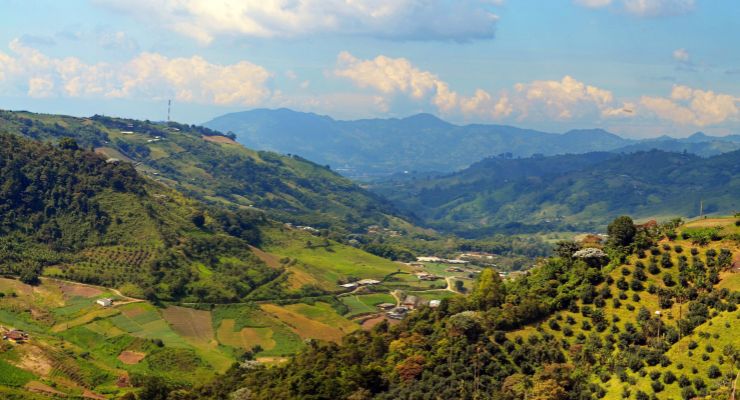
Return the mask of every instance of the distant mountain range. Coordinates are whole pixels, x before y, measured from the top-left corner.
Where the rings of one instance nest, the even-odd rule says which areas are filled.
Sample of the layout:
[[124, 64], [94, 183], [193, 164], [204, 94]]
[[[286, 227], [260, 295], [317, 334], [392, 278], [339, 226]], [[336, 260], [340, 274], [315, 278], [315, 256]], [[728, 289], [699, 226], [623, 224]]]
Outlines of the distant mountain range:
[[538, 155], [578, 154], [597, 151], [616, 152], [631, 152], [655, 149], [678, 152], [686, 152], [706, 157], [740, 149], [740, 135], [717, 137], [697, 133], [688, 138], [678, 139], [665, 136], [656, 139], [640, 140], [626, 139], [601, 129], [572, 130], [562, 134], [544, 132], [501, 125], [476, 124], [461, 126], [449, 123], [429, 114], [420, 114], [400, 119], [367, 119], [351, 121], [339, 121], [326, 116], [283, 109], [258, 109], [249, 111], [227, 114], [207, 122], [204, 126], [224, 132], [230, 131], [236, 134], [237, 141], [251, 148], [298, 155], [322, 165], [328, 165], [341, 174], [354, 178], [382, 176], [404, 171], [429, 171], [450, 172], [460, 170], [484, 158], [507, 153], [512, 157], [527, 157]]
[[456, 173], [435, 176], [431, 174], [399, 174], [384, 182], [374, 184], [371, 189], [391, 200], [401, 209], [413, 213], [429, 227], [470, 237], [477, 237], [496, 232], [520, 233], [530, 231], [603, 229], [612, 218], [626, 214], [642, 218], [666, 218], [674, 216], [698, 216], [702, 202], [704, 214], [730, 214], [740, 210], [740, 150], [707, 158], [685, 153], [675, 153], [653, 150], [648, 152], [621, 154], [605, 152], [515, 159], [496, 157], [486, 159]]

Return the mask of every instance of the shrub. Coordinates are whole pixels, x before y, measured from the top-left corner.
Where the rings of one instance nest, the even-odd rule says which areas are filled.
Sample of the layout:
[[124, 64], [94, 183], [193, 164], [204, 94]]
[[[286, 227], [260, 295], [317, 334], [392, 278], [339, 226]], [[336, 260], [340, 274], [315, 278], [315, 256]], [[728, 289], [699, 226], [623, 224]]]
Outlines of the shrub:
[[711, 365], [708, 370], [707, 374], [710, 379], [714, 379], [718, 378], [722, 375], [720, 370], [718, 366], [714, 365]]
[[654, 392], [657, 393], [658, 393], [664, 390], [664, 386], [661, 382], [657, 381], [653, 381], [651, 384], [651, 386]]
[[697, 342], [695, 341], [690, 341], [688, 344], [688, 349], [692, 350], [697, 348], [698, 346]]
[[703, 379], [697, 377], [693, 379], [693, 383], [694, 387], [698, 390], [701, 390], [706, 387], [706, 384]]
[[666, 371], [663, 375], [663, 382], [666, 384], [671, 384], [676, 381], [677, 378], [673, 372], [669, 370], [670, 371]]
[[680, 245], [675, 245], [674, 247], [674, 251], [677, 253], [682, 253], [683, 251], [683, 247]]
[[656, 370], [654, 370], [650, 372], [650, 378], [653, 380], [658, 380], [661, 376], [661, 372]]
[[675, 282], [671, 274], [669, 273], [665, 273], [662, 279], [665, 286], [670, 287], [675, 286], [676, 283]]
[[638, 400], [649, 400], [649, 396], [645, 392], [641, 391], [638, 390], [635, 395], [635, 399]]
[[683, 400], [690, 400], [696, 397], [696, 393], [691, 387], [687, 386], [686, 388], [685, 386], [681, 392], [681, 395]]
[[705, 351], [708, 353], [710, 353], [714, 352], [714, 349], [712, 345], [711, 344], [707, 344], [705, 347]]
[[665, 243], [662, 246], [663, 250], [665, 251], [669, 251], [671, 250], [671, 246], [669, 244]]

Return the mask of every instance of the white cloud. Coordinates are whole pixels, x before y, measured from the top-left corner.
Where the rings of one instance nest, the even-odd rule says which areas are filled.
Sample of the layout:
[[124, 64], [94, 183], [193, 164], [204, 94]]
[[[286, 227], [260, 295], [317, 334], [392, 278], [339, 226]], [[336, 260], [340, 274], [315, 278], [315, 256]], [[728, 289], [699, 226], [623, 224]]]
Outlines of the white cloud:
[[674, 50], [673, 55], [674, 60], [685, 63], [689, 61], [690, 60], [690, 56], [687, 50], [683, 48], [678, 49]]
[[696, 89], [680, 85], [675, 85], [669, 98], [643, 96], [640, 101], [641, 105], [660, 119], [670, 121], [680, 125], [691, 125], [701, 127], [719, 124], [731, 120], [736, 120], [740, 112], [738, 105], [740, 99], [731, 95]]
[[17, 39], [10, 43], [11, 55], [0, 53], [0, 84], [25, 87], [29, 96], [38, 97], [134, 98], [143, 99], [156, 99], [171, 98], [186, 102], [225, 105], [257, 105], [272, 95], [266, 84], [273, 74], [262, 67], [245, 61], [229, 65], [213, 64], [198, 56], [187, 58], [170, 58], [154, 53], [142, 53], [127, 62], [115, 65], [106, 63], [88, 64], [74, 57], [62, 58], [49, 57], [35, 49], [23, 46]]
[[574, 3], [585, 7], [592, 8], [598, 8], [605, 7], [611, 4], [613, 0], [574, 0]]
[[467, 118], [474, 117], [489, 120], [499, 120], [510, 116], [518, 119], [565, 120], [593, 116], [597, 118], [632, 117], [634, 113], [627, 111], [627, 104], [618, 104], [610, 91], [586, 84], [566, 75], [561, 81], [538, 81], [517, 84], [512, 91], [503, 91], [495, 97], [483, 89], [477, 89], [472, 96], [464, 96], [451, 89], [450, 85], [432, 72], [419, 69], [405, 58], [391, 58], [381, 55], [369, 60], [361, 60], [346, 52], [341, 52], [333, 75], [348, 79], [358, 87], [372, 89], [389, 99], [401, 95], [416, 102], [425, 103], [434, 107], [443, 115], [460, 115]]
[[695, 7], [695, 0], [574, 0], [574, 4], [590, 8], [603, 8], [615, 4], [615, 9], [639, 17], [655, 17], [681, 15], [692, 11]]
[[497, 18], [491, 7], [501, 4], [501, 0], [461, 0], [457, 1], [439, 0], [207, 0], [95, 0], [98, 4], [148, 20], [207, 44], [219, 36], [272, 37], [293, 37], [326, 33], [367, 36], [394, 39], [431, 40], [464, 40], [492, 38]]
[[684, 14], [693, 10], [695, 5], [695, 0], [623, 0], [625, 9], [628, 12], [634, 15], [642, 17], [653, 17], [677, 15]]

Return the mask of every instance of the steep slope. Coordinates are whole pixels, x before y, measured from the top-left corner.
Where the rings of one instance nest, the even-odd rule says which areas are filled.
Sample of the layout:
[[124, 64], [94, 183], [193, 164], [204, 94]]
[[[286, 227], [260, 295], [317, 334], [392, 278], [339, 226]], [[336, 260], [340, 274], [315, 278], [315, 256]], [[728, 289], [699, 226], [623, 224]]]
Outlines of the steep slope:
[[651, 151], [631, 154], [594, 153], [521, 159], [489, 158], [459, 172], [443, 176], [414, 179], [413, 174], [373, 186], [379, 194], [386, 196], [402, 208], [410, 210], [432, 227], [472, 236], [498, 231], [528, 231], [566, 229], [592, 229], [603, 227], [608, 220], [620, 214], [631, 214], [641, 217], [677, 215], [697, 216], [703, 202], [703, 213], [729, 213], [740, 208], [740, 150], [706, 159], [687, 154]]
[[[493, 270], [483, 270], [470, 296], [443, 300], [438, 308], [423, 307], [396, 325], [380, 324], [369, 332], [354, 332], [340, 346], [315, 342], [288, 363], [275, 367], [232, 368], [224, 377], [190, 393], [196, 399], [214, 399], [247, 395], [252, 399], [297, 398], [330, 399], [413, 399], [417, 398], [574, 400], [581, 399], [727, 399], [740, 365], [739, 349], [735, 333], [739, 325], [740, 275], [732, 261], [737, 257], [740, 229], [733, 218], [712, 221], [702, 220], [683, 226], [671, 223], [641, 229], [620, 217], [625, 224], [614, 228], [613, 236], [624, 240], [582, 250], [579, 243], [567, 242], [558, 248], [559, 257], [544, 260], [527, 274], [503, 282]], [[701, 229], [712, 229], [714, 241], [699, 241]]]
[[209, 129], [172, 123], [166, 124], [102, 117], [83, 118], [2, 111], [0, 115], [0, 132], [19, 134], [36, 140], [55, 141], [62, 137], [73, 137], [86, 149], [92, 148], [108, 157], [134, 163], [138, 171], [182, 192], [207, 202], [267, 210], [271, 217], [284, 221], [324, 228], [362, 231], [368, 225], [381, 224], [396, 212], [391, 205], [328, 169], [296, 156], [282, 156], [274, 153], [252, 151]]
[[[245, 297], [256, 288], [274, 279], [280, 272], [268, 267], [249, 251], [248, 244], [260, 244], [259, 226], [265, 224], [262, 216], [243, 211], [236, 213], [205, 209], [174, 191], [141, 178], [130, 164], [106, 161], [102, 156], [80, 149], [74, 140], [63, 139], [57, 147], [6, 134], [0, 134], [0, 268], [4, 274], [17, 274], [27, 283], [37, 283], [39, 274], [118, 288], [133, 296], [175, 300], [190, 299], [197, 300], [232, 301]], [[208, 282], [199, 280], [204, 271], [212, 277]]]

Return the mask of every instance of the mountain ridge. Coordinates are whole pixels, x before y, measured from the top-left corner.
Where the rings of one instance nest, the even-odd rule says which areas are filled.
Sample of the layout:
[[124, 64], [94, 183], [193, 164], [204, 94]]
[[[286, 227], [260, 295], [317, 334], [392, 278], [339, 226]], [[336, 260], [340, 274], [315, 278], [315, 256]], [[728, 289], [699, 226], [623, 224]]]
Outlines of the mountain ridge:
[[423, 113], [400, 118], [381, 118], [350, 120], [337, 120], [328, 116], [282, 109], [258, 109], [227, 114], [205, 122], [205, 126], [222, 131], [235, 133], [237, 141], [249, 147], [274, 151], [286, 154], [297, 154], [320, 164], [335, 165], [343, 175], [358, 179], [370, 179], [375, 176], [387, 176], [400, 171], [449, 172], [462, 169], [486, 157], [510, 153], [512, 157], [528, 157], [534, 155], [551, 155], [599, 151], [632, 152], [655, 148], [672, 151], [685, 151], [705, 156], [711, 156], [740, 148], [740, 136], [715, 137], [697, 133], [688, 138], [627, 139], [600, 128], [584, 129], [573, 129], [563, 133], [546, 132], [506, 125], [486, 124], [473, 124], [459, 125], [445, 121], [431, 114]]

